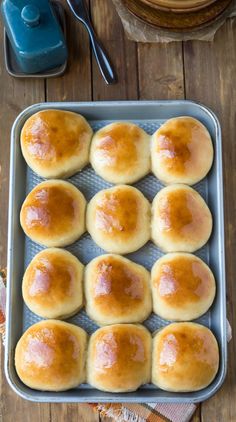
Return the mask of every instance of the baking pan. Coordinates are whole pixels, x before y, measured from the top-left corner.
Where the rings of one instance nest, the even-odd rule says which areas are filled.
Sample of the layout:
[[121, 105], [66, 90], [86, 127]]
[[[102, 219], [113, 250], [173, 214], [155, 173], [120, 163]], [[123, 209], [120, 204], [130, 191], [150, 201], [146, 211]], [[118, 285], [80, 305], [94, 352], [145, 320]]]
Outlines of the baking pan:
[[[26, 399], [39, 402], [176, 402], [199, 402], [209, 398], [219, 389], [225, 377], [227, 356], [226, 333], [226, 304], [225, 281], [224, 236], [221, 134], [219, 122], [213, 113], [204, 106], [188, 101], [127, 101], [125, 102], [61, 103], [45, 103], [33, 105], [22, 112], [16, 120], [13, 126], [11, 136], [10, 189], [9, 216], [8, 251], [7, 321], [6, 336], [5, 370], [8, 381], [15, 392]], [[43, 248], [25, 237], [19, 222], [19, 214], [22, 203], [27, 193], [36, 185], [43, 180], [27, 167], [20, 150], [20, 131], [26, 119], [34, 113], [49, 108], [62, 109], [80, 113], [87, 118], [95, 131], [111, 121], [122, 120], [134, 121], [151, 134], [167, 119], [175, 116], [188, 115], [199, 119], [208, 129], [213, 139], [215, 155], [213, 166], [207, 178], [194, 186], [207, 202], [213, 214], [214, 227], [212, 235], [207, 245], [197, 252], [198, 256], [208, 263], [215, 275], [217, 286], [217, 294], [214, 303], [209, 312], [196, 321], [211, 328], [217, 338], [220, 350], [220, 366], [217, 376], [210, 386], [198, 392], [186, 393], [171, 393], [161, 390], [150, 384], [146, 385], [132, 393], [112, 394], [99, 391], [86, 384], [65, 392], [48, 392], [32, 390], [24, 385], [17, 376], [14, 365], [14, 352], [17, 341], [25, 330], [31, 325], [41, 319], [35, 315], [24, 305], [21, 292], [21, 286], [24, 270], [33, 257]], [[90, 165], [68, 180], [80, 189], [88, 201], [98, 191], [111, 185], [95, 174]], [[86, 265], [94, 257], [104, 253], [92, 240], [87, 232], [77, 242], [67, 248]], [[143, 265], [150, 270], [155, 260], [164, 254], [151, 242], [149, 242], [137, 252], [128, 255], [132, 260]], [[155, 195], [163, 186], [154, 176], [150, 174], [134, 185], [151, 201]], [[77, 324], [85, 329], [88, 333], [92, 333], [98, 326], [82, 311], [67, 321]], [[143, 324], [152, 332], [169, 323], [152, 314]]]

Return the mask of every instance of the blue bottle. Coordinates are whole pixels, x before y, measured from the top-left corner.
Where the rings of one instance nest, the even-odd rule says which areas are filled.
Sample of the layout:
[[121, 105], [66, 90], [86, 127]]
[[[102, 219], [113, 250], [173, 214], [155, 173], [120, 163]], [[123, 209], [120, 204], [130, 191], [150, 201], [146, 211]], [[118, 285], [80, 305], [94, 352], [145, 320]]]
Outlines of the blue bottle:
[[24, 73], [36, 73], [51, 69], [61, 65], [67, 60], [67, 49], [65, 39], [58, 21], [48, 0], [2, 0], [1, 10], [5, 27], [11, 46], [15, 53], [19, 65]]

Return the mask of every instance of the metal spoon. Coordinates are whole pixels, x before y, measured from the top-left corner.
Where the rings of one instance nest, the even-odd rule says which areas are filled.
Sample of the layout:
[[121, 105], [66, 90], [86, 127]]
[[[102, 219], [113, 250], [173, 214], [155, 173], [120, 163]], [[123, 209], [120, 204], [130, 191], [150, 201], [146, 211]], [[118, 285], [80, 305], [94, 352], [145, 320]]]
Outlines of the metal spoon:
[[83, 0], [66, 0], [69, 6], [74, 15], [78, 20], [84, 24], [89, 34], [91, 43], [96, 60], [102, 75], [104, 79], [107, 84], [112, 84], [116, 82], [115, 74], [114, 73], [110, 62], [103, 48], [96, 35], [92, 26], [87, 8]]

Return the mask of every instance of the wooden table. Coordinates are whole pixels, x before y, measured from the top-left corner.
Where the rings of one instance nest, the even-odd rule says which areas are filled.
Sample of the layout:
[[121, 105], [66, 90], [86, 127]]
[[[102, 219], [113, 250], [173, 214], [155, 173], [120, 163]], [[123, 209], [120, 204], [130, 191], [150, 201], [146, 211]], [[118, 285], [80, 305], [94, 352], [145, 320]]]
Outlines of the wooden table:
[[[119, 19], [110, 0], [91, 0], [91, 13], [96, 30], [107, 49], [117, 71], [119, 80], [116, 85], [106, 86], [101, 77], [89, 49], [89, 41], [85, 30], [68, 14], [68, 38], [70, 50], [70, 58], [67, 72], [63, 77], [56, 79], [13, 79], [6, 73], [2, 50], [0, 57], [0, 170], [0, 225], [1, 229], [0, 244], [0, 266], [6, 266], [8, 179], [10, 137], [10, 128], [17, 114], [28, 105], [44, 101], [73, 101], [143, 99], [191, 99], [204, 103], [215, 111], [221, 121], [223, 132], [223, 147], [225, 202], [226, 250], [228, 295], [228, 317], [232, 325], [234, 337], [229, 346], [229, 354], [228, 375], [223, 387], [215, 396], [199, 407], [193, 421], [214, 422], [236, 422], [236, 312], [233, 308], [236, 304], [235, 270], [236, 254], [235, 236], [236, 218], [236, 99], [235, 91], [236, 81], [236, 19], [230, 20], [219, 30], [213, 43], [193, 42], [163, 44], [138, 44], [128, 41], [125, 36]], [[1, 388], [0, 420], [4, 422], [58, 422], [62, 421], [75, 422], [99, 422], [99, 415], [93, 412], [88, 405], [36, 404], [25, 401], [15, 395], [8, 386], [3, 373], [0, 379]], [[2, 27], [0, 33], [2, 47]], [[102, 418], [103, 422], [111, 420]], [[4, 349], [1, 352], [2, 362]]]

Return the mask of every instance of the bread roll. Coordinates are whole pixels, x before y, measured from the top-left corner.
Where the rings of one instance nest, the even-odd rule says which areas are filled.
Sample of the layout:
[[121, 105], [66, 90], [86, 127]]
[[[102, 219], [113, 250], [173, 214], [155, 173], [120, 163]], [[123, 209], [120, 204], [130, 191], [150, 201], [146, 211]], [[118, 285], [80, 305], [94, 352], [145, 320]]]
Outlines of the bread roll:
[[212, 217], [208, 206], [198, 192], [187, 186], [179, 184], [169, 186], [160, 190], [153, 201], [152, 210], [152, 238], [155, 244], [161, 248], [165, 252], [193, 252], [202, 247], [209, 239], [212, 229]]
[[86, 309], [87, 314], [100, 325], [104, 325], [122, 323], [142, 322], [148, 317], [152, 310], [152, 306], [150, 284], [150, 274], [145, 268], [123, 257], [116, 255], [102, 255], [92, 260], [87, 266], [85, 272], [85, 287]]
[[205, 126], [199, 121], [191, 117], [184, 116], [170, 119], [165, 122], [153, 135], [151, 139], [151, 148], [152, 170], [156, 177], [166, 184], [181, 183], [192, 185], [196, 183], [205, 177], [211, 168], [213, 159], [213, 149], [211, 137]]
[[153, 340], [152, 369], [152, 381], [157, 387], [167, 391], [176, 392], [191, 392], [200, 390], [208, 386], [213, 380], [217, 373], [219, 365], [219, 353], [217, 341], [212, 333], [208, 328], [196, 323], [184, 322], [186, 323], [173, 323], [158, 331]]
[[27, 268], [23, 277], [22, 290], [24, 301], [31, 311], [44, 318], [66, 319], [78, 312], [81, 308], [83, 304], [83, 293], [82, 288], [83, 270], [83, 266], [79, 260], [69, 252], [63, 249], [51, 248], [39, 252], [33, 259]]
[[131, 184], [137, 181], [150, 172], [150, 136], [142, 129], [133, 123], [125, 122], [115, 122], [104, 127], [94, 134], [92, 141], [90, 155], [90, 161], [96, 173], [108, 182], [118, 184], [126, 183]]
[[107, 252], [122, 254], [130, 253], [142, 247], [150, 239], [150, 204], [141, 192], [133, 187], [125, 185], [120, 185], [115, 187], [103, 190], [97, 193], [92, 199], [88, 205], [87, 212], [87, 229], [95, 242]]
[[24, 384], [33, 389], [47, 391], [64, 391], [76, 387], [85, 380], [85, 353], [87, 338], [86, 332], [79, 327], [65, 322], [54, 320], [45, 320], [32, 325], [22, 336], [17, 344], [15, 352], [15, 365], [18, 376]]
[[24, 202], [21, 209], [20, 218], [21, 225], [26, 235], [36, 242], [48, 247], [61, 247], [66, 246], [76, 241], [85, 231], [85, 212], [86, 202], [84, 196], [75, 186], [68, 182], [56, 180], [51, 180], [39, 184], [29, 193]]
[[157, 260], [152, 269], [151, 274], [151, 282], [154, 312], [161, 317], [168, 320], [182, 321], [186, 321], [198, 318], [206, 312], [211, 306], [215, 296], [215, 279], [209, 267], [199, 258], [191, 254], [183, 253], [170, 253]]
[[71, 176], [83, 168], [89, 162], [89, 149], [93, 131], [84, 117], [76, 113], [63, 110], [48, 109], [40, 111], [28, 118], [23, 127], [21, 134], [21, 147], [23, 155], [27, 163], [32, 170], [43, 178], [66, 178]]
[[101, 328], [94, 332], [91, 337], [89, 342], [87, 366], [87, 378], [89, 383], [94, 387], [100, 390], [114, 393], [134, 391], [143, 384], [150, 382], [151, 360], [151, 336], [147, 329], [140, 325], [124, 324], [118, 324]]

